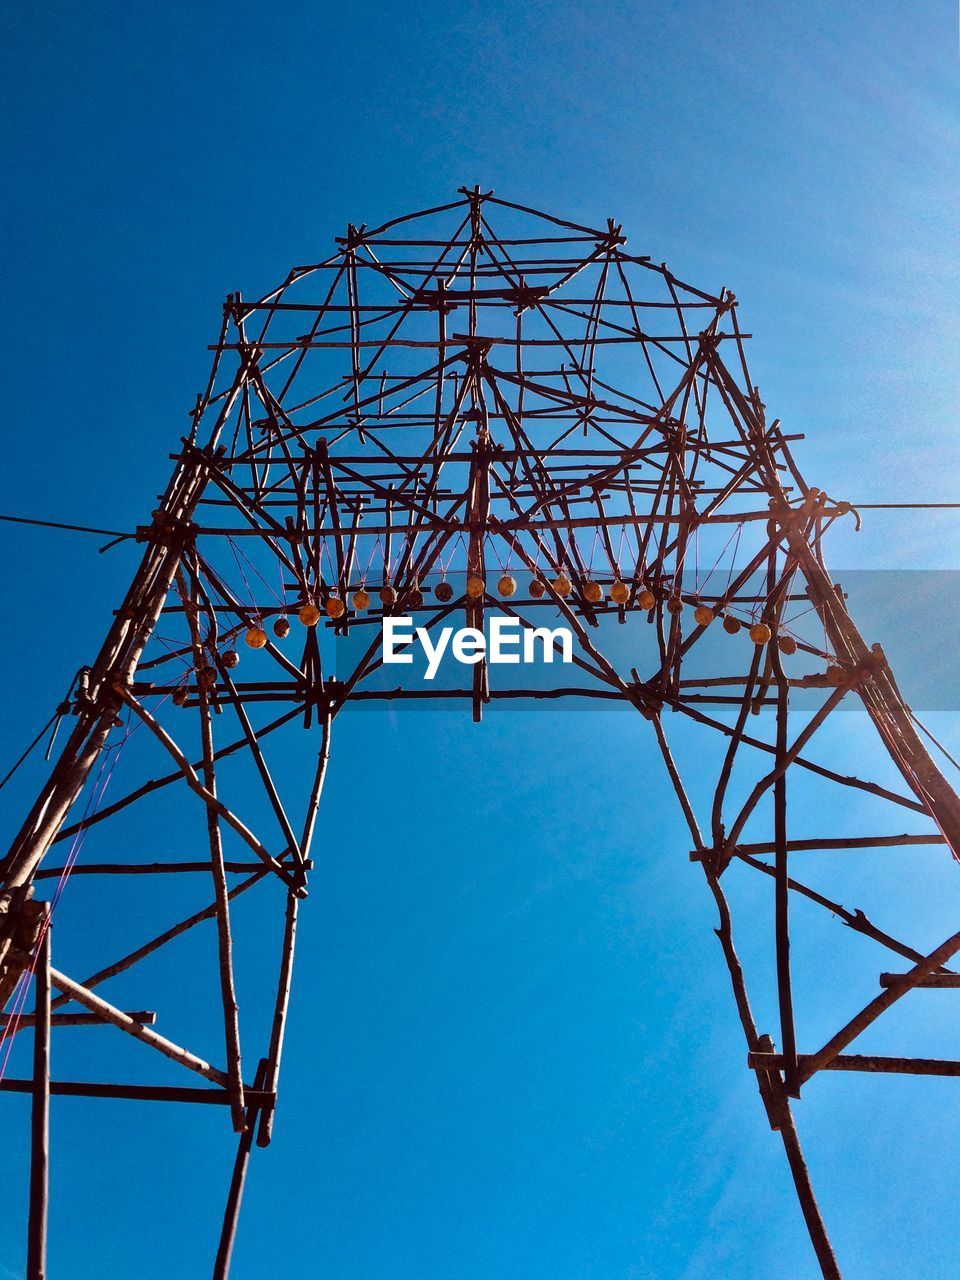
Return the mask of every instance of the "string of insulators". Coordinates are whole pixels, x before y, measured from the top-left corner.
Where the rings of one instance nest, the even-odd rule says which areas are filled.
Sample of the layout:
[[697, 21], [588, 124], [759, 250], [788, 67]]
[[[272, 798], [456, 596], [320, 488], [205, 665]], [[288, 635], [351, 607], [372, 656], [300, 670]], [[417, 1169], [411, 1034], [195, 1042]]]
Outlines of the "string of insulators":
[[[335, 589], [326, 597], [322, 608], [312, 599], [305, 600], [297, 610], [297, 618], [307, 629], [317, 626], [324, 613], [334, 622], [344, 616], [347, 607], [343, 598]], [[386, 607], [392, 607], [402, 600], [403, 606], [412, 610], [424, 607], [424, 594], [415, 578], [403, 594], [387, 581], [378, 591], [380, 601]], [[694, 622], [701, 628], [709, 627], [720, 615], [723, 629], [730, 636], [739, 633], [747, 624], [726, 611], [720, 614], [708, 604], [701, 602], [693, 606]], [[256, 617], [243, 635], [246, 646], [254, 650], [264, 648], [269, 641], [261, 619]], [[761, 620], [748, 624], [749, 639], [759, 647], [770, 643], [774, 637], [772, 626]], [[589, 578], [583, 585], [583, 599], [591, 605], [601, 605], [606, 598], [603, 584]], [[609, 599], [620, 607], [629, 603], [631, 587], [617, 577], [609, 588]], [[506, 600], [515, 597], [519, 584], [513, 575], [504, 570], [497, 582], [497, 593]], [[549, 584], [556, 596], [562, 599], [573, 593], [573, 583], [566, 571], [561, 571]], [[216, 687], [216, 667], [206, 664], [196, 670], [197, 687], [211, 691]], [[480, 575], [471, 574], [466, 577], [466, 598], [477, 600], [486, 593], [486, 581]], [[657, 597], [649, 586], [641, 586], [636, 592], [635, 603], [640, 610], [649, 611], [656, 607]], [[848, 677], [846, 669], [835, 662], [827, 665], [825, 681], [833, 687], [842, 686]], [[349, 600], [355, 612], [362, 612], [369, 608], [372, 598], [364, 585], [352, 592]], [[432, 591], [437, 603], [448, 604], [454, 597], [454, 589], [444, 576]], [[779, 651], [787, 657], [798, 652], [798, 641], [790, 634], [778, 634], [775, 640]], [[528, 587], [530, 599], [541, 600], [546, 594], [548, 585], [543, 577], [533, 574]], [[290, 634], [291, 626], [288, 616], [282, 613], [272, 624], [273, 636], [282, 640]], [[240, 661], [240, 651], [233, 647], [224, 651], [220, 660], [226, 670], [236, 669]], [[666, 597], [665, 607], [672, 616], [678, 616], [684, 608], [684, 599], [675, 592]], [[181, 708], [189, 700], [189, 687], [184, 684], [176, 687], [171, 694], [172, 703]]]
[[[297, 610], [297, 618], [306, 627], [316, 627], [324, 613], [334, 622], [345, 615], [347, 607], [342, 595], [335, 590], [327, 596], [322, 608], [312, 599], [307, 599]], [[385, 582], [377, 594], [384, 608], [391, 608], [402, 601], [404, 607], [414, 610], [424, 607], [424, 593], [415, 579], [402, 595], [390, 582]], [[255, 619], [245, 632], [245, 644], [252, 649], [264, 648], [269, 640], [260, 619]], [[583, 583], [583, 599], [592, 606], [604, 603], [606, 594], [603, 584], [593, 578]], [[748, 628], [749, 639], [759, 647], [773, 640], [773, 629], [764, 621], [754, 621]], [[632, 588], [617, 576], [609, 589], [609, 599], [620, 607], [629, 603]], [[479, 574], [467, 574], [464, 590], [468, 599], [479, 600], [486, 593], [486, 581]], [[549, 585], [556, 596], [564, 600], [573, 593], [573, 583], [566, 571], [561, 570]], [[504, 571], [497, 581], [497, 591], [501, 598], [510, 599], [518, 593], [519, 585], [514, 575]], [[635, 604], [642, 612], [655, 609], [657, 598], [651, 587], [641, 585], [636, 591]], [[706, 628], [719, 616], [713, 607], [701, 602], [694, 606], [694, 620], [699, 627]], [[447, 604], [454, 598], [455, 590], [445, 575], [432, 591], [437, 603]], [[350, 602], [355, 612], [363, 612], [370, 607], [371, 596], [364, 585], [352, 592]], [[548, 583], [540, 575], [534, 573], [528, 587], [530, 599], [539, 600], [546, 595]], [[790, 657], [798, 651], [798, 643], [794, 637], [784, 634], [777, 637], [777, 645], [781, 653]], [[285, 639], [290, 633], [290, 619], [284, 613], [274, 621], [272, 628], [275, 638]], [[673, 617], [682, 613], [685, 601], [677, 592], [666, 597], [665, 608]], [[737, 634], [745, 624], [731, 614], [722, 613], [723, 630], [730, 635]], [[841, 684], [847, 675], [842, 667], [832, 666], [827, 669], [827, 680], [834, 684]], [[234, 669], [239, 663], [239, 651], [230, 648], [223, 656], [225, 668]], [[180, 693], [178, 688], [173, 696], [176, 702]]]
[[[316, 626], [324, 614], [337, 621], [348, 611], [342, 595], [335, 589], [327, 597], [322, 608], [309, 598], [296, 611], [300, 622], [307, 627]], [[386, 581], [377, 593], [382, 606], [391, 607], [399, 603], [411, 609], [421, 609], [425, 603], [425, 595], [415, 579], [403, 593]], [[608, 594], [601, 582], [590, 578], [582, 585], [583, 600], [592, 605], [604, 604]], [[609, 588], [609, 601], [621, 606], [629, 604], [632, 587], [617, 577]], [[573, 583], [566, 571], [561, 571], [549, 584], [556, 596], [564, 600], [573, 593]], [[497, 592], [501, 598], [510, 599], [518, 593], [519, 583], [512, 574], [505, 572], [497, 580]], [[480, 599], [486, 592], [486, 580], [479, 575], [471, 574], [466, 577], [465, 592], [469, 599]], [[657, 597], [650, 587], [641, 585], [636, 591], [635, 604], [640, 610], [649, 611], [656, 607]], [[699, 627], [709, 626], [719, 616], [714, 608], [702, 602], [694, 606], [694, 619]], [[364, 585], [349, 596], [353, 612], [365, 612], [370, 606], [372, 597]], [[443, 605], [452, 601], [456, 592], [445, 575], [433, 590], [434, 599]], [[773, 636], [770, 627], [765, 622], [754, 622], [749, 629], [750, 638], [757, 644], [767, 644]], [[265, 636], [260, 622], [256, 621], [247, 630], [245, 639], [248, 647], [264, 648]], [[533, 575], [527, 590], [531, 599], [538, 600], [546, 596], [547, 582], [538, 575]], [[666, 597], [665, 608], [673, 616], [681, 614], [685, 603], [681, 594], [673, 593]], [[273, 623], [274, 636], [283, 640], [290, 632], [290, 622], [285, 614]], [[730, 614], [722, 614], [722, 625], [729, 634], [736, 634], [744, 624]], [[797, 645], [792, 636], [780, 636], [777, 644], [785, 654], [796, 653]]]
[[[298, 620], [306, 627], [316, 627], [324, 613], [332, 620], [338, 620], [347, 612], [347, 606], [341, 595], [334, 591], [328, 595], [322, 609], [310, 598], [297, 609]], [[267, 643], [267, 634], [258, 618], [245, 631], [245, 644], [252, 649], [264, 648]], [[424, 593], [416, 580], [402, 594], [402, 604], [411, 609], [421, 609], [425, 603]], [[603, 585], [595, 580], [587, 580], [583, 587], [583, 598], [592, 605], [602, 604], [607, 599]], [[749, 637], [756, 645], [769, 644], [773, 634], [771, 627], [762, 620], [749, 625]], [[572, 594], [573, 582], [565, 572], [561, 572], [549, 584], [554, 594], [563, 600]], [[478, 575], [467, 575], [465, 587], [466, 597], [479, 600], [486, 592], [486, 580]], [[694, 606], [694, 619], [697, 625], [705, 628], [717, 620], [715, 609], [702, 602]], [[503, 573], [497, 583], [498, 595], [507, 599], [514, 597], [518, 590], [518, 581], [511, 574]], [[610, 587], [609, 596], [615, 604], [624, 605], [629, 602], [631, 588], [618, 578]], [[656, 596], [650, 588], [643, 586], [637, 591], [635, 603], [641, 610], [648, 611], [656, 606]], [[379, 599], [384, 606], [391, 607], [401, 601], [401, 593], [388, 582], [379, 589]], [[352, 593], [351, 604], [355, 612], [363, 612], [370, 606], [371, 596], [362, 586]], [[440, 603], [448, 603], [455, 597], [452, 585], [444, 578], [433, 590], [434, 597]], [[548, 584], [537, 575], [530, 580], [528, 591], [532, 599], [543, 599]], [[279, 639], [287, 638], [291, 629], [287, 615], [282, 615], [273, 622], [273, 633]], [[676, 593], [667, 596], [665, 607], [675, 617], [684, 611], [684, 599]], [[730, 613], [722, 614], [723, 629], [730, 634], [737, 634], [744, 624]], [[776, 640], [782, 653], [791, 655], [797, 651], [797, 642], [792, 636], [782, 635]], [[240, 659], [237, 650], [230, 650], [225, 657], [227, 667], [235, 667]]]

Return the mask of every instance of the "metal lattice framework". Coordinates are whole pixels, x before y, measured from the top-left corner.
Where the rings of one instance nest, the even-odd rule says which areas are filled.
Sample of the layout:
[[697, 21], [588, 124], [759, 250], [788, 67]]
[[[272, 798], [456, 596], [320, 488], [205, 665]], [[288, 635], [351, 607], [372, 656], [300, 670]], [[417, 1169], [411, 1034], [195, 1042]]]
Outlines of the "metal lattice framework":
[[[327, 260], [293, 270], [281, 286], [256, 302], [228, 296], [210, 378], [153, 519], [137, 531], [143, 558], [95, 661], [80, 672], [68, 702], [71, 730], [2, 864], [0, 943], [5, 1038], [33, 1029], [34, 1071], [0, 1087], [33, 1096], [28, 1277], [46, 1274], [48, 1115], [50, 1094], [222, 1104], [240, 1138], [213, 1276], [227, 1276], [248, 1155], [271, 1140], [300, 902], [306, 897], [315, 825], [334, 721], [357, 701], [463, 700], [477, 721], [487, 706], [520, 698], [606, 698], [634, 707], [644, 719], [689, 828], [692, 852], [720, 911], [718, 934], [763, 1107], [783, 1142], [822, 1275], [840, 1275], [811, 1187], [790, 1104], [823, 1069], [960, 1075], [960, 1062], [847, 1055], [853, 1040], [913, 988], [960, 985], [946, 965], [960, 947], [960, 932], [931, 951], [915, 949], [795, 877], [795, 861], [807, 851], [938, 844], [960, 854], [960, 802], [926, 748], [880, 649], [864, 643], [822, 561], [823, 532], [851, 509], [807, 485], [749, 377], [735, 296], [683, 285], [666, 267], [630, 253], [620, 226], [584, 227], [507, 202], [475, 187], [448, 204], [369, 227], [351, 225]], [[430, 630], [449, 620], [479, 628], [495, 614], [567, 625], [577, 639], [573, 666], [544, 665], [528, 688], [516, 667], [476, 666], [436, 687], [382, 664], [381, 616], [408, 615]], [[827, 1043], [801, 1053], [796, 1042], [789, 949], [791, 908], [798, 898], [818, 905], [901, 961], [864, 1008], [847, 1007]], [[222, 1033], [192, 1051], [154, 1029], [155, 1013], [112, 1005], [99, 989], [207, 920], [215, 924]], [[131, 948], [82, 981], [51, 967], [48, 894], [71, 875], [120, 877]], [[192, 1084], [118, 1084], [105, 1056], [101, 1083], [50, 1080], [51, 1027], [110, 1023], [200, 1078]], [[757, 1028], [733, 939], [725, 880], [732, 870], [771, 878], [779, 1047]], [[240, 1039], [232, 905], [249, 890], [277, 912], [277, 992], [262, 1044]], [[816, 754], [824, 724], [847, 697], [860, 700], [874, 728], [886, 782], [859, 777], [864, 761], [825, 761]], [[140, 907], [158, 874], [213, 880], [211, 904], [146, 941], [135, 935]], [[817, 811], [791, 799], [809, 788], [856, 795], [886, 834], [834, 837], [788, 824], [788, 786], [793, 816]], [[696, 727], [706, 744], [695, 769], [712, 794], [703, 814], [666, 739], [668, 712]], [[291, 797], [272, 777], [269, 761], [278, 741], [313, 762], [303, 796]], [[122, 748], [124, 792], [105, 801], [98, 779]], [[79, 839], [113, 851], [114, 862], [76, 861]], [[176, 859], [200, 840], [206, 849], [197, 862]], [[165, 1022], [174, 1036], [183, 991]], [[159, 854], [155, 804], [164, 801]]]

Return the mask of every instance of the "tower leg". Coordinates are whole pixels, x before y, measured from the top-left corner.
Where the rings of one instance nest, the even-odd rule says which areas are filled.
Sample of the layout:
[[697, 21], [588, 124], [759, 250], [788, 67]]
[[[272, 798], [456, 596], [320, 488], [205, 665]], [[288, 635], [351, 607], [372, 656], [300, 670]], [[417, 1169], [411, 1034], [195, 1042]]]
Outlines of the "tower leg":
[[49, 1181], [50, 1030], [51, 1021], [50, 930], [48, 917], [40, 942], [35, 977], [35, 1002], [31, 1163], [28, 1232], [27, 1280], [45, 1280]]
[[[815, 1195], [787, 1094], [781, 1079], [776, 1075], [769, 1079], [758, 1074], [758, 1084], [772, 1128], [779, 1132], [782, 1139], [807, 1230], [824, 1280], [843, 1280]], [[718, 907], [720, 925], [715, 931], [724, 954], [739, 1015], [748, 1047], [755, 1045], [769, 1052], [774, 1048], [769, 1037], [758, 1034], [747, 994], [743, 970], [733, 942], [729, 905], [716, 875], [704, 864], [707, 881]]]
[[814, 1194], [809, 1172], [802, 1150], [788, 1099], [784, 1093], [782, 1097], [783, 1117], [780, 1127], [780, 1132], [804, 1219], [824, 1280], [842, 1280], [841, 1273]]
[[[228, 1280], [248, 1164], [259, 1111], [259, 1101], [246, 1106], [246, 1122], [240, 1135], [236, 1157], [225, 1209], [218, 1250], [213, 1271], [213, 1280]], [[254, 1092], [259, 1093], [263, 1088], [267, 1070], [267, 1062], [263, 1058], [259, 1063], [254, 1084]]]

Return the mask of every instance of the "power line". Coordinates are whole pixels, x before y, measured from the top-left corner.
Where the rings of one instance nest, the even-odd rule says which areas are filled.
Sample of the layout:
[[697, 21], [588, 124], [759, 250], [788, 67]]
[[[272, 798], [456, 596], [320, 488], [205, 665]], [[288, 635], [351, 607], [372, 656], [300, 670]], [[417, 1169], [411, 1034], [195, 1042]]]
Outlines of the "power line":
[[[128, 531], [121, 531], [34, 518], [0, 514], [0, 522], [55, 529], [59, 530], [119, 538], [126, 538], [132, 536]], [[850, 502], [851, 507], [861, 511], [868, 510], [960, 510], [960, 502], [946, 502], [940, 503], [928, 502], [874, 503]]]
[[956, 510], [960, 509], [960, 502], [863, 502], [852, 500], [846, 500], [844, 507], [859, 512], [870, 510]]
[[126, 537], [131, 536], [125, 531], [121, 531], [84, 526], [45, 520], [7, 515], [0, 515], [0, 521], [24, 525], [38, 526], [76, 532], [117, 537]]

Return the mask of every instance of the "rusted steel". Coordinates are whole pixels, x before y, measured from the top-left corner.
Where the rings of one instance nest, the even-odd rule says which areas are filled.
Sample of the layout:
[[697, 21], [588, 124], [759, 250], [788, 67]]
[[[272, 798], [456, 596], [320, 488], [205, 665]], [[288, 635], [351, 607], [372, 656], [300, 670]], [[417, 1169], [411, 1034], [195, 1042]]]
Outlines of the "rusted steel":
[[[887, 1074], [925, 1075], [951, 1077], [960, 1076], [960, 1061], [925, 1058], [887, 1057], [872, 1055], [855, 1055], [839, 1054], [819, 1069], [835, 1071]], [[748, 1054], [748, 1066], [755, 1070], [784, 1071], [785, 1055], [761, 1052]], [[801, 1071], [807, 1071], [810, 1060], [808, 1055], [799, 1055], [798, 1062]]]
[[[231, 1100], [229, 1092], [218, 1088], [194, 1088], [178, 1086], [159, 1086], [125, 1083], [62, 1081], [52, 1080], [50, 1084], [50, 1096], [107, 1099], [199, 1104], [229, 1107]], [[6, 1077], [0, 1081], [0, 1093], [19, 1094], [31, 1094], [35, 1088], [32, 1080]], [[248, 1088], [244, 1091], [248, 1104], [262, 1104], [272, 1100], [268, 1094]]]
[[[960, 988], [960, 974], [952, 973], [932, 973], [914, 985], [919, 988], [936, 989], [951, 989]], [[881, 987], [888, 988], [897, 988], [906, 975], [902, 973], [882, 972], [879, 979]]]
[[280, 862], [272, 856], [240, 819], [199, 780], [195, 771], [173, 740], [131, 693], [122, 688], [117, 691], [120, 697], [151, 730], [177, 762], [190, 789], [197, 794], [208, 810], [214, 812], [233, 828], [257, 855], [268, 869], [287, 881], [291, 888], [293, 884]]
[[50, 1120], [49, 1116], [50, 1084], [51, 978], [50, 955], [51, 930], [47, 922], [39, 945], [35, 970], [34, 1055], [34, 1081], [31, 1134], [30, 1196], [28, 1227], [27, 1280], [45, 1280], [46, 1272], [49, 1183]]
[[110, 1004], [56, 970], [50, 970], [51, 981], [60, 991], [102, 1018], [172, 1060], [220, 1085], [227, 1086], [228, 1080], [226, 1073], [169, 1040]]
[[817, 1052], [807, 1056], [800, 1078], [805, 1081], [830, 1064], [849, 1044], [895, 1003], [909, 992], [930, 977], [960, 951], [960, 931], [949, 937], [933, 951], [919, 961], [913, 970], [897, 977], [882, 993], [867, 1004], [852, 1018]]
[[[204, 921], [216, 918], [217, 906], [215, 902], [202, 910], [173, 925], [120, 959], [111, 963], [84, 980], [83, 987], [90, 989], [128, 969]], [[232, 900], [262, 880], [268, 872], [262, 868], [229, 890], [228, 898]], [[59, 996], [53, 1002], [54, 1009], [69, 1002], [70, 996]], [[209, 872], [209, 865], [204, 868]]]
[[[50, 1019], [50, 1027], [95, 1026], [107, 1026], [111, 1024], [102, 1017], [92, 1013], [73, 1013], [71, 1014], [51, 1014]], [[35, 1014], [22, 1014], [17, 1016], [0, 1015], [0, 1029], [26, 1029], [35, 1027], [38, 1021]], [[144, 1010], [134, 1011], [124, 1011], [125, 1017], [146, 1026], [152, 1026], [156, 1021], [156, 1012]]]
[[[225, 1041], [225, 1054], [232, 1098], [231, 1111], [235, 1131], [242, 1132], [245, 1112], [238, 1004], [233, 966], [233, 942], [230, 921], [230, 907], [219, 811], [215, 804], [207, 804], [206, 820], [210, 857], [210, 867], [215, 893], [219, 970]], [[204, 789], [216, 802], [217, 788], [210, 690], [203, 681], [198, 681], [199, 721], [203, 767], [202, 773]], [[207, 652], [200, 631], [200, 603], [197, 597], [195, 576], [191, 576], [192, 594], [182, 568], [178, 566], [175, 579], [188, 622], [194, 667], [199, 674], [206, 666]], [[207, 639], [215, 646], [215, 634]]]
[[[305, 894], [334, 719], [348, 706], [468, 706], [474, 721], [525, 701], [623, 704], [643, 716], [719, 914], [718, 936], [766, 1116], [781, 1137], [815, 1255], [825, 1278], [839, 1275], [794, 1126], [790, 1098], [817, 1069], [953, 1072], [951, 1061], [847, 1056], [846, 1045], [910, 990], [958, 985], [947, 969], [960, 935], [930, 954], [821, 892], [814, 880], [825, 859], [806, 858], [811, 884], [792, 875], [796, 854], [843, 849], [854, 863], [879, 851], [941, 846], [960, 854], [960, 805], [902, 697], [883, 653], [861, 636], [824, 564], [825, 533], [851, 509], [805, 482], [779, 419], [771, 420], [751, 379], [735, 295], [692, 287], [628, 243], [615, 219], [590, 229], [472, 187], [453, 201], [368, 227], [352, 223], [324, 259], [296, 269], [261, 299], [228, 294], [210, 371], [158, 504], [135, 529], [144, 553], [93, 663], [79, 672], [62, 715], [74, 723], [0, 865], [0, 1011], [35, 958], [43, 909], [31, 895], [43, 881], [65, 893], [76, 875], [94, 904], [100, 875], [128, 897], [123, 919], [134, 921], [161, 874], [187, 894], [200, 870], [213, 876], [213, 903], [185, 904], [174, 923], [77, 984], [64, 978], [50, 1014], [0, 1014], [2, 1032], [111, 1023], [216, 1082], [211, 1090], [49, 1080], [48, 1094], [227, 1105], [241, 1133], [216, 1273], [226, 1276], [253, 1137], [264, 1146], [272, 1134]], [[911, 974], [881, 974], [881, 993], [814, 1054], [797, 1053], [792, 952], [796, 899], [819, 905], [848, 929], [915, 964]], [[226, 1071], [151, 1031], [148, 1014], [122, 1011], [91, 989], [131, 970], [205, 921], [215, 920]], [[530, 672], [481, 660], [460, 679], [431, 686], [389, 671], [379, 650], [383, 618], [409, 614], [430, 638], [459, 620], [480, 629], [499, 617], [570, 630], [573, 662]], [[747, 875], [750, 868], [773, 880], [770, 971], [776, 973], [781, 1049], [755, 1027], [721, 877]], [[833, 839], [803, 825], [808, 784], [866, 797], [888, 820]], [[270, 1028], [267, 1045], [241, 1045], [238, 951], [246, 945], [265, 964], [265, 937], [281, 938], [266, 1005], [251, 1024]], [[865, 708], [880, 760], [846, 756], [821, 731], [842, 704]], [[302, 734], [303, 754], [316, 762], [300, 806], [271, 756], [278, 738]], [[261, 880], [256, 930], [241, 931], [231, 902]], [[689, 765], [668, 721], [677, 713], [691, 741], [714, 743]], [[129, 752], [147, 763], [106, 799], [106, 783]], [[268, 835], [243, 822], [223, 800], [237, 787], [244, 813], [267, 816]], [[117, 832], [102, 861], [85, 861], [84, 840]], [[91, 937], [113, 937], [94, 905], [84, 919]], [[221, 715], [238, 718], [241, 734], [222, 746]], [[0, 1091], [36, 1093], [35, 1081], [5, 1080]], [[241, 1061], [262, 1061], [256, 1082], [244, 1085]], [[484, 580], [483, 592], [466, 591], [467, 575]], [[916, 832], [897, 834], [906, 808]], [[148, 806], [163, 802], [162, 829]], [[891, 758], [903, 785], [886, 778]], [[178, 989], [173, 1011], [193, 993]]]
[[266, 1062], [262, 1060], [258, 1067], [252, 1092], [254, 1100], [247, 1107], [244, 1126], [241, 1131], [221, 1230], [221, 1234], [213, 1272], [213, 1280], [227, 1280], [229, 1273], [235, 1242], [241, 1202], [253, 1140], [267, 1068]]

